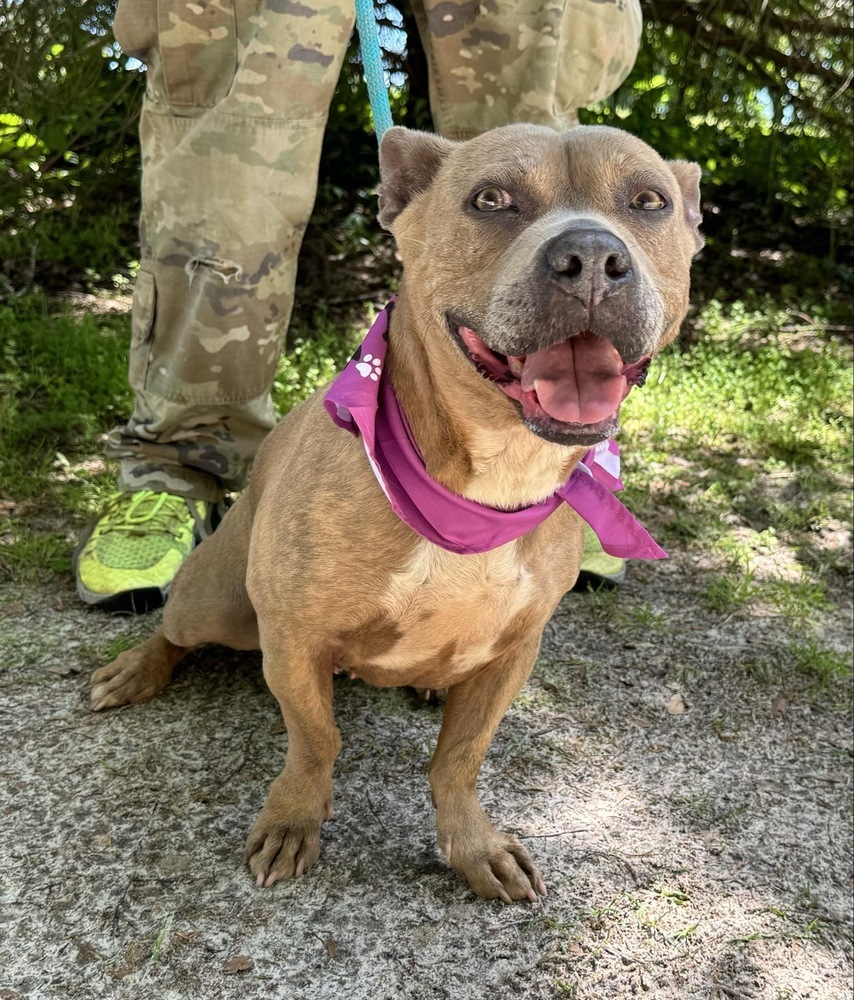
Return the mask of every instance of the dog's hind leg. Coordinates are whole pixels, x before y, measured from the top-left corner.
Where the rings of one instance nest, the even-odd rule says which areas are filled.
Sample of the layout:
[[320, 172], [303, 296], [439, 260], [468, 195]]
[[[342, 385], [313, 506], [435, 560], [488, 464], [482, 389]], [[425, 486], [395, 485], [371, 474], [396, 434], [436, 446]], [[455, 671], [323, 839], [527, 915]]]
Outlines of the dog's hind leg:
[[93, 711], [149, 700], [170, 683], [175, 665], [190, 650], [170, 643], [160, 629], [156, 634], [140, 645], [122, 653], [112, 662], [94, 673], [91, 680], [90, 704]]

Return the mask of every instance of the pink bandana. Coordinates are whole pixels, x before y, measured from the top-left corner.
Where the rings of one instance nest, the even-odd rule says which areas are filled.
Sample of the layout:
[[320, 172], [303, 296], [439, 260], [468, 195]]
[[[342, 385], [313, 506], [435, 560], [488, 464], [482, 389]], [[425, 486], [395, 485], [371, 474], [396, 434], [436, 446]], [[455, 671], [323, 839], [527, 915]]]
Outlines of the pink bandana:
[[539, 503], [513, 511], [495, 509], [452, 493], [429, 477], [408, 424], [388, 379], [381, 378], [388, 344], [388, 320], [393, 302], [379, 314], [356, 353], [328, 390], [323, 403], [335, 424], [361, 437], [373, 469], [396, 514], [416, 533], [445, 549], [462, 555], [486, 552], [532, 531], [565, 501], [593, 528], [606, 552], [619, 558], [666, 559], [666, 554], [612, 492], [623, 488], [619, 478], [619, 455], [616, 443], [611, 439], [588, 451], [566, 482], [554, 495]]

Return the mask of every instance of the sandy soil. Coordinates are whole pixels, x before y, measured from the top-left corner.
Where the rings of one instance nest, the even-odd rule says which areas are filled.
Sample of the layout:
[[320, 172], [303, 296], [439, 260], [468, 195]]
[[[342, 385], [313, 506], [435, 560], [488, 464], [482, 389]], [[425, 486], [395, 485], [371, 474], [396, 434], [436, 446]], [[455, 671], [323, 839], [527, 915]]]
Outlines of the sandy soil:
[[[326, 825], [322, 860], [299, 881], [258, 891], [241, 863], [243, 839], [282, 761], [283, 731], [276, 705], [263, 684], [258, 657], [215, 648], [198, 652], [164, 694], [147, 705], [93, 716], [87, 709], [86, 680], [117, 638], [143, 637], [157, 620], [110, 617], [81, 607], [67, 583], [0, 591], [2, 778], [0, 821], [0, 999], [228, 1000], [233, 997], [428, 1000], [443, 998], [659, 998], [663, 1000], [841, 1000], [852, 996], [852, 749], [850, 685], [820, 682], [793, 669], [779, 619], [770, 613], [724, 619], [701, 601], [710, 570], [678, 551], [667, 564], [632, 566], [629, 581], [614, 598], [570, 593], [548, 627], [537, 671], [499, 729], [482, 774], [482, 801], [498, 823], [520, 834], [543, 867], [550, 895], [537, 905], [479, 902], [444, 864], [434, 844], [426, 769], [442, 713], [405, 690], [378, 691], [342, 677], [336, 683], [336, 711], [345, 745], [336, 770], [336, 818]], [[844, 609], [822, 623], [822, 643], [850, 646], [850, 596], [839, 590]]]

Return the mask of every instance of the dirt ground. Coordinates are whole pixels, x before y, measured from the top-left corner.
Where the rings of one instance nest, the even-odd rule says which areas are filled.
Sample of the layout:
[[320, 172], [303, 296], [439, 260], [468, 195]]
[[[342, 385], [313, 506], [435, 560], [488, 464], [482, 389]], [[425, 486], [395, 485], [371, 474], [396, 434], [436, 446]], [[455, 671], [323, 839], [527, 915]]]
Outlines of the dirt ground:
[[[257, 890], [242, 863], [243, 840], [282, 761], [283, 730], [277, 708], [264, 685], [257, 656], [211, 648], [197, 653], [166, 692], [149, 704], [94, 716], [87, 708], [87, 678], [117, 638], [141, 638], [155, 628], [156, 615], [130, 620], [82, 608], [68, 583], [0, 590], [0, 724], [2, 731], [0, 834], [0, 999], [228, 1000], [233, 997], [375, 1000], [650, 997], [656, 1000], [841, 1000], [852, 997], [852, 738], [850, 684], [823, 684], [793, 668], [778, 618], [770, 612], [725, 618], [702, 601], [711, 568], [678, 550], [666, 564], [632, 564], [629, 580], [615, 596], [568, 594], [547, 630], [537, 671], [501, 726], [481, 775], [482, 801], [497, 822], [519, 834], [542, 866], [550, 894], [537, 905], [478, 901], [443, 862], [434, 843], [426, 770], [442, 712], [406, 690], [376, 690], [342, 677], [336, 681], [336, 712], [345, 745], [336, 769], [336, 817], [326, 825], [321, 861], [298, 881]], [[839, 586], [843, 609], [823, 622], [820, 641], [841, 650], [851, 645], [850, 596]]]

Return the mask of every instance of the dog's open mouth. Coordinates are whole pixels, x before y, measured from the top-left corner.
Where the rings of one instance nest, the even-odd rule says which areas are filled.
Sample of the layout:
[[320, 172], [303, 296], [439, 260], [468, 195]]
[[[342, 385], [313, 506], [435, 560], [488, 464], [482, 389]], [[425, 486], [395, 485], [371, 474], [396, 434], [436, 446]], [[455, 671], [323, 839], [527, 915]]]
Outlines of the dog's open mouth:
[[625, 363], [610, 342], [589, 332], [581, 332], [564, 341], [527, 355], [505, 355], [492, 351], [471, 328], [451, 322], [451, 328], [463, 351], [479, 371], [519, 405], [528, 428], [544, 438], [568, 444], [593, 444], [616, 433], [620, 405], [634, 386], [643, 384], [651, 358], [647, 355], [633, 363]]

